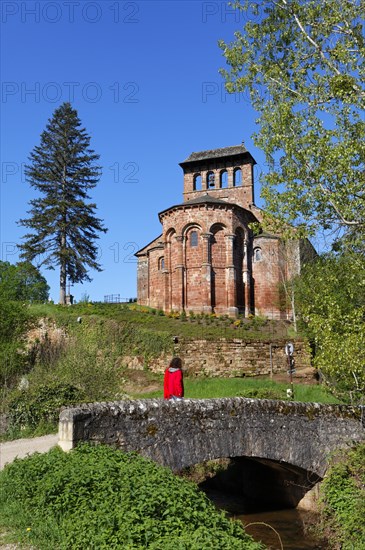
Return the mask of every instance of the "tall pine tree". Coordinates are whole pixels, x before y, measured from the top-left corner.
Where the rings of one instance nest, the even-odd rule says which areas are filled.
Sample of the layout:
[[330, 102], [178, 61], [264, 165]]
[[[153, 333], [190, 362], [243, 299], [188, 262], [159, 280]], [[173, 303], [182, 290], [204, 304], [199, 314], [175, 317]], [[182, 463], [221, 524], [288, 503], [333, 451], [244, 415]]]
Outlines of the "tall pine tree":
[[37, 257], [39, 266], [43, 265], [48, 269], [53, 269], [58, 265], [60, 270], [60, 304], [66, 304], [66, 283], [78, 283], [91, 280], [88, 274], [88, 269], [102, 270], [97, 261], [97, 247], [94, 242], [99, 237], [97, 232], [106, 232], [102, 221], [95, 216], [96, 204], [88, 202], [90, 198], [88, 192], [95, 187], [100, 177], [101, 169], [95, 162], [100, 158], [90, 147], [90, 138], [82, 126], [76, 110], [68, 103], [63, 103], [54, 113], [41, 136], [40, 145], [35, 147], [29, 157], [30, 163], [26, 167], [25, 173], [28, 183], [43, 195], [30, 201], [31, 208], [28, 212], [29, 218], [20, 220], [19, 224], [33, 230], [23, 237], [24, 243], [20, 245], [21, 257], [27, 261], [32, 261]]

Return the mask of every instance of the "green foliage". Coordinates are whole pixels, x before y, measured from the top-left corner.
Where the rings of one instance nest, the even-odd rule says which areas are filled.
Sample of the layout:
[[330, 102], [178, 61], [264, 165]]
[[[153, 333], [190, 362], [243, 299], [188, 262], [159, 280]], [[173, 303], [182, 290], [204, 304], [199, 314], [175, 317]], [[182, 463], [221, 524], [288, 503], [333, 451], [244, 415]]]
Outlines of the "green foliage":
[[[75, 401], [96, 401], [115, 400], [123, 398], [124, 371], [123, 356], [139, 355], [143, 357], [146, 365], [151, 358], [172, 350], [172, 340], [169, 334], [149, 331], [133, 323], [116, 321], [98, 316], [83, 317], [81, 323], [77, 323], [75, 316], [69, 315], [70, 308], [55, 306], [54, 309], [59, 310], [58, 326], [64, 326], [65, 336], [59, 340], [48, 337], [37, 343], [34, 366], [27, 376], [28, 391], [21, 392], [13, 391], [9, 396], [11, 416], [11, 432], [19, 428], [38, 431], [45, 422], [56, 425], [59, 407]], [[68, 393], [73, 388], [78, 388], [75, 396]]]
[[26, 362], [27, 358], [23, 338], [25, 332], [30, 325], [31, 321], [27, 308], [22, 304], [18, 302], [10, 302], [0, 298], [0, 385], [5, 388], [12, 384], [17, 375], [22, 373], [26, 368]]
[[49, 287], [45, 279], [40, 273], [38, 269], [28, 262], [22, 262], [15, 264], [0, 261], [0, 298], [9, 301], [45, 301], [48, 299]]
[[233, 4], [244, 16], [243, 30], [236, 32], [233, 43], [219, 42], [230, 70], [222, 70], [228, 91], [247, 93], [252, 106], [259, 114], [258, 131], [254, 136], [255, 145], [264, 150], [269, 170], [262, 174], [263, 192], [267, 209], [287, 230], [288, 224], [295, 224], [303, 235], [313, 234], [317, 230], [348, 232], [354, 242], [364, 242], [365, 214], [364, 187], [365, 144], [363, 138], [365, 131], [364, 107], [365, 91], [365, 46], [363, 20], [364, 0], [308, 0], [304, 1], [290, 0], [238, 0]]
[[90, 147], [90, 138], [82, 127], [77, 111], [73, 109], [70, 103], [63, 103], [53, 114], [41, 136], [40, 145], [35, 147], [30, 155], [30, 163], [26, 168], [25, 173], [29, 184], [42, 195], [30, 201], [31, 206], [29, 218], [20, 220], [19, 224], [28, 228], [32, 231], [24, 236], [24, 243], [20, 245], [21, 257], [30, 262], [36, 257], [41, 259], [41, 264], [50, 269], [60, 266], [60, 303], [65, 304], [66, 280], [76, 283], [90, 280], [87, 268], [101, 270], [97, 260], [97, 248], [95, 244], [99, 232], [105, 232], [102, 221], [95, 217], [96, 204], [89, 202], [89, 191], [95, 187], [100, 177], [100, 167], [95, 164], [99, 157]]
[[333, 457], [332, 465], [328, 471], [321, 487], [323, 507], [322, 514], [322, 529], [334, 547], [339, 547], [345, 550], [365, 550], [365, 544], [365, 444], [361, 444], [353, 449], [344, 451], [338, 456]]
[[61, 350], [59, 354], [53, 347], [52, 341], [45, 341], [40, 349], [37, 363], [29, 377], [30, 386], [40, 387], [44, 383], [53, 384], [59, 381], [63, 384], [77, 386], [83, 393], [86, 400], [93, 401], [100, 401], [120, 398], [121, 378], [118, 362], [122, 353], [124, 340], [127, 336], [122, 327], [115, 323], [94, 319], [88, 319], [79, 324], [75, 321], [73, 325], [67, 324], [67, 344], [61, 343]]
[[248, 389], [240, 393], [240, 396], [248, 398], [267, 399], [281, 400], [284, 399], [284, 392], [278, 388], [277, 389], [273, 388], [257, 388], [253, 389]]
[[59, 414], [61, 407], [78, 403], [85, 400], [85, 393], [71, 384], [59, 383], [55, 383], [50, 385], [42, 385], [30, 390], [19, 390], [13, 394], [8, 407], [8, 411], [10, 423], [10, 430], [21, 429], [25, 427], [36, 428], [41, 424], [56, 425], [58, 421]]
[[209, 548], [213, 550], [255, 550], [263, 547], [246, 535], [240, 523], [227, 519], [223, 512], [218, 512], [194, 484], [175, 476], [170, 471], [134, 454], [125, 454], [102, 445], [96, 446], [82, 445], [67, 455], [57, 448], [43, 455], [36, 454], [7, 466], [0, 475], [1, 493], [4, 497], [0, 505], [0, 516], [2, 524], [15, 531], [21, 539], [40, 549], [69, 549], [100, 548], [111, 549], [122, 548], [126, 550], [139, 549], [175, 549], [198, 550]]
[[301, 279], [298, 283], [298, 298], [300, 311], [305, 322], [310, 339], [315, 343], [315, 350], [314, 364], [321, 372], [325, 380], [337, 395], [343, 399], [359, 402], [364, 398], [365, 389], [365, 260], [357, 254], [347, 254], [338, 256], [332, 255], [325, 255], [313, 264], [307, 266]]

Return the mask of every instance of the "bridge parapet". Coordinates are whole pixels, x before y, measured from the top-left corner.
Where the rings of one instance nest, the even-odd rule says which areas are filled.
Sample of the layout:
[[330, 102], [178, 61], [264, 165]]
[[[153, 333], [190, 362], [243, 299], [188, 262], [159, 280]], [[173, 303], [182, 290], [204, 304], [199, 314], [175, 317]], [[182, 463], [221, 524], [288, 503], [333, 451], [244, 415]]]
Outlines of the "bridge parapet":
[[166, 401], [161, 399], [129, 400], [117, 402], [89, 404], [63, 410], [60, 415], [59, 434], [59, 444], [66, 452], [82, 441], [110, 444], [124, 451], [137, 451], [149, 458], [176, 471], [191, 465], [222, 457], [253, 457], [295, 466], [322, 478], [326, 470], [328, 455], [336, 449], [365, 440], [364, 416], [360, 407], [252, 399], [236, 397], [217, 399], [186, 399], [179, 401]]

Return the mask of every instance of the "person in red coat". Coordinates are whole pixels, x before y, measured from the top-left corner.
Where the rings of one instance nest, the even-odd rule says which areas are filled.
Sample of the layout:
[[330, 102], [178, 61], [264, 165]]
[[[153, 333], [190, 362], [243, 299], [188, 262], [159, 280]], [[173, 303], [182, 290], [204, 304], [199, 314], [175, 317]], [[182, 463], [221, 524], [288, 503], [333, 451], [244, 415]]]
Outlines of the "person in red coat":
[[164, 376], [164, 399], [180, 399], [184, 397], [183, 373], [182, 372], [182, 360], [178, 357], [174, 357], [165, 371]]

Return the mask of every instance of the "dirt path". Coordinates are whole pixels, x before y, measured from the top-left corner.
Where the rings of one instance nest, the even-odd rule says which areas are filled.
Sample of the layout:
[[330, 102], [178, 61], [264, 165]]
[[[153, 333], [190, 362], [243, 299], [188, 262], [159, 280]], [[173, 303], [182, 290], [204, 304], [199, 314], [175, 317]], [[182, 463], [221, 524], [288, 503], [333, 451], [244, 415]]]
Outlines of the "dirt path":
[[5, 464], [12, 462], [16, 457], [23, 458], [35, 452], [46, 452], [58, 443], [58, 434], [54, 434], [28, 439], [22, 439], [6, 442], [0, 444], [0, 469], [4, 468]]

